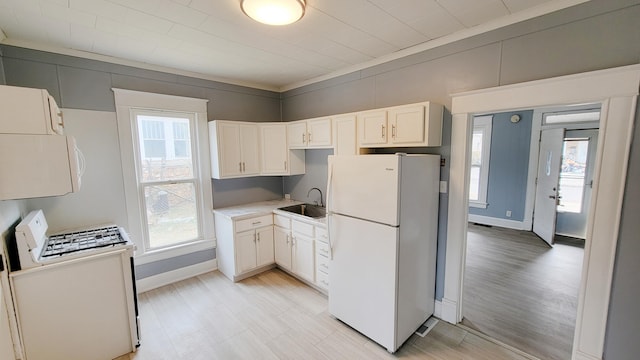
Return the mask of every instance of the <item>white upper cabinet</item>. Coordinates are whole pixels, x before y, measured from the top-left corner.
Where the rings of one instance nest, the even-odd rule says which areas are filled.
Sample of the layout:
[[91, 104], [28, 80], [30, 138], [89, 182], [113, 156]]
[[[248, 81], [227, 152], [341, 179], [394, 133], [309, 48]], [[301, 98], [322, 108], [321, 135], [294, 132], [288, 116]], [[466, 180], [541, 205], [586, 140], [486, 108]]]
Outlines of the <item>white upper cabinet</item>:
[[334, 155], [356, 155], [357, 153], [356, 121], [356, 114], [347, 114], [344, 115], [333, 117], [333, 133]]
[[39, 89], [19, 87], [0, 85], [0, 109], [2, 109], [2, 115], [0, 118], [0, 134], [11, 134], [52, 135], [56, 134], [60, 135], [64, 135], [64, 126], [62, 114], [57, 105], [53, 97], [44, 89]]
[[261, 174], [266, 175], [284, 175], [288, 174], [288, 156], [289, 150], [287, 146], [287, 129], [285, 124], [259, 124], [260, 131], [261, 159]]
[[361, 113], [358, 116], [358, 126], [359, 142], [361, 146], [376, 145], [383, 145], [387, 144], [387, 110], [377, 110]]
[[321, 148], [328, 148], [332, 146], [332, 123], [331, 118], [318, 118], [316, 119], [303, 120], [292, 122], [287, 124], [288, 138], [288, 142], [289, 148], [294, 149]]
[[210, 144], [212, 168], [212, 176], [217, 179], [238, 177], [259, 175], [260, 171], [259, 154], [259, 142], [258, 129], [255, 124], [230, 121], [222, 121], [216, 120], [209, 123]]
[[304, 150], [290, 150], [287, 144], [287, 125], [283, 123], [265, 123], [259, 125], [260, 131], [260, 141], [261, 147], [260, 151], [261, 159], [261, 175], [296, 175], [305, 173], [305, 155]]
[[441, 146], [443, 106], [428, 102], [421, 103], [399, 106], [378, 110], [365, 112], [358, 114], [358, 141], [360, 147], [390, 147]]
[[318, 148], [331, 147], [332, 143], [332, 129], [331, 118], [321, 118], [317, 119], [307, 120], [308, 142], [308, 148]]

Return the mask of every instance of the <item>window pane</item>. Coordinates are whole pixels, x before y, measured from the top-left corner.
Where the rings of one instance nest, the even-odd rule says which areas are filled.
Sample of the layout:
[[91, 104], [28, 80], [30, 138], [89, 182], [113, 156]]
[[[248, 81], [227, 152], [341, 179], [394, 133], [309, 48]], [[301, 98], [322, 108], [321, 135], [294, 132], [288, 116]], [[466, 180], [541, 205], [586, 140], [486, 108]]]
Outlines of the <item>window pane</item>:
[[147, 226], [149, 237], [149, 248], [159, 248], [177, 244], [196, 239], [199, 237], [197, 210], [197, 206], [195, 194], [195, 187], [193, 183], [182, 183], [178, 184], [158, 185], [145, 186], [145, 198], [147, 217], [148, 222]]
[[480, 166], [476, 166], [472, 165], [470, 171], [470, 183], [469, 196], [469, 200], [475, 201], [479, 201], [480, 178]]
[[472, 166], [481, 166], [482, 164], [483, 137], [483, 131], [479, 131], [475, 130], [473, 134], [472, 143], [472, 153], [471, 162]]
[[190, 179], [194, 177], [193, 170], [193, 162], [191, 154], [191, 143], [190, 120], [186, 118], [143, 115], [138, 115], [137, 120], [141, 146], [140, 153], [141, 159], [140, 164], [141, 182]]
[[582, 213], [582, 205], [584, 192], [588, 147], [589, 139], [568, 139], [564, 141], [562, 160], [562, 164], [559, 185], [559, 195], [561, 196], [557, 211], [578, 213]]

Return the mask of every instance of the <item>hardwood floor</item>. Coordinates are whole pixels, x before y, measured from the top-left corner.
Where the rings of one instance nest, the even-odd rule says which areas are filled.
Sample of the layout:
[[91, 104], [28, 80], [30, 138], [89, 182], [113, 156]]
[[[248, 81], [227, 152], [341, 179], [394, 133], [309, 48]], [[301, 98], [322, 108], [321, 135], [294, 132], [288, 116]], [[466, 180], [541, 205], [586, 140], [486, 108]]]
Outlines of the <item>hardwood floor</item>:
[[583, 243], [556, 237], [556, 244], [552, 249], [533, 233], [508, 229], [486, 227], [470, 224], [468, 229], [467, 254], [463, 296], [463, 324], [542, 359], [570, 359], [574, 332], [583, 255]]
[[327, 297], [279, 270], [275, 269], [235, 284], [216, 271], [147, 292], [139, 295], [141, 319], [142, 345], [137, 352], [122, 356], [116, 360], [203, 359], [424, 359], [438, 360], [461, 359], [527, 359], [522, 355], [490, 342], [459, 327], [440, 321], [430, 333], [423, 338], [414, 334], [393, 356], [380, 346], [329, 315], [327, 311]]

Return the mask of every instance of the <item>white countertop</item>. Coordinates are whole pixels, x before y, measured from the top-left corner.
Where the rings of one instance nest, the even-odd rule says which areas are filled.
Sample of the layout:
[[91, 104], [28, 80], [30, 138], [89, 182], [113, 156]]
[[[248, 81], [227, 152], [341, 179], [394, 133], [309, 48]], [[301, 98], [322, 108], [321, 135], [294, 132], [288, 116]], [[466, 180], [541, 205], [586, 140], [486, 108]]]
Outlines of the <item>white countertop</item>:
[[305, 203], [301, 201], [283, 199], [274, 200], [251, 203], [229, 207], [214, 209], [212, 211], [216, 214], [221, 215], [233, 220], [240, 220], [262, 215], [266, 215], [273, 212], [293, 218], [317, 224], [317, 225], [326, 226], [326, 218], [313, 218], [284, 211], [277, 210], [278, 208]]

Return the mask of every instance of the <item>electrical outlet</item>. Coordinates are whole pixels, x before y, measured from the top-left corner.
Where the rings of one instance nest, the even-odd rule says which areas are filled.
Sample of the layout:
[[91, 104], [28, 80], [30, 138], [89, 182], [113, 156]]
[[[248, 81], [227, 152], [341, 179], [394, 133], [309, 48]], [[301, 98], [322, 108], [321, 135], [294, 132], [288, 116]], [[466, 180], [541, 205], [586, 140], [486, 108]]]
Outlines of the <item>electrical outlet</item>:
[[289, 200], [290, 198], [290, 194], [285, 194], [284, 197], [285, 199]]
[[512, 212], [511, 210], [507, 210], [506, 212], [506, 216], [509, 217], [511, 217], [512, 213]]
[[440, 181], [439, 188], [440, 188], [439, 191], [441, 193], [447, 193], [447, 181]]

